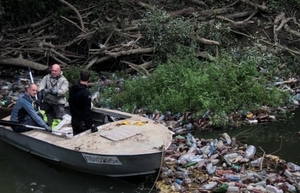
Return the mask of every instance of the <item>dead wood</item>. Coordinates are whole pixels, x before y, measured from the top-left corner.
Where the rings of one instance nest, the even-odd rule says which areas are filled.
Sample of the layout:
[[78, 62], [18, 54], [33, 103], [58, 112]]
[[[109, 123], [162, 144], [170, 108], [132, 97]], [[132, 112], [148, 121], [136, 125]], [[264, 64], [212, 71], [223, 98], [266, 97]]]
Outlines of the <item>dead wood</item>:
[[175, 16], [186, 15], [190, 15], [195, 12], [195, 9], [191, 7], [187, 8], [185, 8], [181, 10], [176, 11], [171, 13], [171, 16]]
[[224, 17], [229, 19], [240, 18], [246, 17], [252, 14], [254, 12], [250, 11], [245, 11], [241, 12], [235, 13], [224, 15]]
[[6, 59], [0, 59], [0, 64], [5, 65], [21, 66], [25, 67], [29, 67], [33, 69], [43, 71], [48, 69], [48, 66], [43, 65], [38, 63], [21, 58], [10, 58]]
[[269, 12], [267, 11], [269, 10], [267, 6], [266, 7], [263, 2], [263, 5], [260, 5], [256, 3], [254, 3], [249, 0], [242, 0], [240, 1], [248, 5], [253, 6], [253, 7], [265, 12]]
[[66, 1], [64, 0], [59, 0], [60, 2], [66, 5], [73, 10], [76, 14], [80, 22], [82, 32], [83, 31], [86, 31], [84, 29], [84, 25], [81, 14], [79, 12], [75, 7]]
[[126, 55], [135, 54], [151, 53], [154, 51], [154, 48], [146, 48], [142, 49], [138, 48], [139, 49], [131, 49], [127, 51], [112, 52], [108, 51], [107, 54], [107, 55], [115, 58]]
[[212, 40], [207, 40], [209, 39], [202, 38], [198, 36], [197, 35], [197, 39], [200, 43], [204, 44], [208, 44], [209, 46], [209, 44], [214, 45], [220, 45], [220, 43], [216, 41]]
[[197, 5], [202, 6], [206, 8], [208, 8], [208, 7], [203, 1], [197, 0], [191, 0], [191, 2]]
[[143, 63], [143, 64], [138, 65], [136, 64], [130, 63], [132, 62], [122, 61], [124, 63], [131, 67], [132, 68], [127, 69], [128, 74], [129, 73], [133, 73], [132, 72], [136, 71], [143, 75], [147, 76], [151, 75], [150, 74], [146, 69], [150, 68], [152, 65], [152, 61]]
[[8, 32], [12, 32], [26, 29], [31, 28], [33, 28], [43, 24], [47, 22], [52, 19], [52, 15], [40, 21], [35, 23], [29, 24], [14, 28], [8, 28], [7, 30]]
[[231, 12], [235, 11], [234, 10], [234, 8], [222, 8], [218, 9], [208, 10], [199, 11], [198, 14], [202, 16], [209, 16], [216, 15], [225, 14]]
[[[190, 31], [190, 38], [199, 43], [199, 51], [198, 56], [204, 59], [212, 60], [216, 55], [217, 57], [222, 46], [221, 41], [206, 35], [197, 33], [197, 29], [204, 25], [212, 23], [221, 22], [234, 35], [238, 34], [259, 43], [262, 49], [268, 50], [273, 53], [287, 52], [293, 55], [300, 55], [299, 51], [295, 48], [289, 48], [287, 44], [282, 44], [288, 38], [290, 42], [292, 41], [296, 42], [300, 36], [298, 19], [296, 14], [293, 15], [283, 12], [272, 18], [274, 14], [267, 15], [270, 10], [265, 4], [254, 1], [246, 0], [238, 0], [226, 6], [216, 9], [200, 0], [189, 0], [186, 7], [166, 4], [161, 1], [145, 1], [133, 0], [127, 1], [127, 6], [131, 6], [132, 12], [124, 13], [119, 10], [114, 10], [107, 7], [103, 8], [103, 13], [100, 14], [93, 12], [94, 7], [98, 9], [98, 6], [92, 3], [81, 9], [77, 8], [65, 0], [58, 0], [63, 4], [73, 11], [55, 18], [49, 13], [45, 19], [28, 24], [19, 26], [15, 26], [2, 30], [0, 34], [0, 64], [19, 66], [29, 66], [33, 69], [40, 70], [44, 70], [53, 63], [60, 63], [65, 67], [76, 64], [84, 65], [87, 69], [108, 63], [109, 60], [117, 60], [129, 66], [128, 72], [138, 72], [147, 75], [147, 69], [154, 66], [153, 62], [157, 50], [154, 43], [147, 40], [147, 33], [141, 27], [141, 22], [146, 23], [144, 16], [146, 12], [157, 9], [166, 11], [169, 15], [170, 20], [181, 17], [195, 24], [194, 31]], [[236, 6], [244, 4], [248, 6], [241, 12], [235, 12]], [[55, 22], [61, 22], [65, 27], [63, 32], [58, 33], [59, 29]], [[264, 22], [258, 13], [264, 13], [269, 20]], [[211, 47], [214, 53], [206, 52], [205, 47]], [[32, 60], [27, 60], [19, 57], [30, 55]], [[251, 30], [252, 26], [254, 28], [260, 28], [260, 30]], [[145, 56], [147, 62], [140, 60]], [[259, 36], [255, 33], [259, 31]]]

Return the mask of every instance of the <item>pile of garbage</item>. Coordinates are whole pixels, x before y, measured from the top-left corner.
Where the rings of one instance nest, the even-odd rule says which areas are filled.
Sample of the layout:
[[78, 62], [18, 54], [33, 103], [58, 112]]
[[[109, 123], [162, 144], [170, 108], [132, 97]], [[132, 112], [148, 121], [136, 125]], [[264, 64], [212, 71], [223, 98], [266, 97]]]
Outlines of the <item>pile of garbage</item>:
[[161, 192], [171, 192], [198, 193], [221, 192], [236, 193], [240, 192], [259, 193], [271, 193], [298, 192], [300, 189], [300, 166], [291, 162], [287, 162], [275, 155], [267, 154], [262, 150], [258, 152], [255, 146], [251, 145], [238, 143], [235, 138], [231, 138], [227, 133], [223, 133], [219, 139], [203, 139], [195, 138], [191, 133], [187, 133], [186, 136], [180, 135], [175, 136], [172, 144], [166, 151], [163, 165], [160, 172], [160, 178], [156, 183], [156, 188]]

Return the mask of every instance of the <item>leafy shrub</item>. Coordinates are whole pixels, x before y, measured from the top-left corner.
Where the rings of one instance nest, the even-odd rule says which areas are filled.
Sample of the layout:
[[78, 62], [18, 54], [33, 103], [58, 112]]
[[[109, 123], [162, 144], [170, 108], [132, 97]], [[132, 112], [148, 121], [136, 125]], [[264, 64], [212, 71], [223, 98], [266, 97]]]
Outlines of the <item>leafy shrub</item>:
[[[124, 92], [111, 95], [111, 105], [121, 106], [123, 110], [131, 111], [135, 106], [142, 107], [146, 107], [151, 111], [158, 109], [164, 112], [168, 111], [175, 112], [184, 112], [189, 111], [202, 114], [209, 109], [213, 111], [222, 121], [216, 119], [214, 124], [224, 124], [225, 120], [225, 114], [241, 109], [256, 110], [263, 105], [268, 105], [272, 107], [284, 104], [286, 98], [285, 94], [278, 90], [268, 82], [267, 76], [261, 72], [257, 70], [257, 62], [254, 57], [243, 60], [238, 63], [234, 58], [228, 54], [224, 54], [213, 61], [200, 62], [197, 58], [190, 54], [183, 58], [173, 57], [165, 64], [159, 65], [153, 73], [148, 77], [125, 81], [124, 86]], [[268, 84], [268, 89], [265, 88]]]
[[[86, 66], [70, 66], [68, 69], [64, 70], [63, 74], [69, 82], [71, 84], [77, 83], [79, 80], [80, 73], [84, 68]], [[96, 81], [98, 79], [98, 75], [97, 72], [93, 71], [90, 71], [91, 77], [90, 82]]]

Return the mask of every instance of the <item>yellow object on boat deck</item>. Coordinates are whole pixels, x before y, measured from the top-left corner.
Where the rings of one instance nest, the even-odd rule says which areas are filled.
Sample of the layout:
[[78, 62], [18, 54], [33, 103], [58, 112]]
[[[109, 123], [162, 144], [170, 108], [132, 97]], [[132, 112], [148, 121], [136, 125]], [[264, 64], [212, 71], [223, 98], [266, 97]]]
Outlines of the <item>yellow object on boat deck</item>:
[[[130, 121], [126, 120], [124, 120], [124, 121], [117, 124], [116, 123], [117, 126], [124, 125], [130, 125], [131, 124]], [[143, 126], [146, 122], [147, 124], [147, 121], [137, 121], [133, 124], [139, 126]]]
[[141, 126], [142, 126], [146, 123], [148, 122], [142, 121], [138, 121], [134, 123], [134, 125]]
[[130, 125], [130, 121], [126, 120], [122, 122], [121, 122], [115, 125], [118, 125], [116, 126], [123, 125]]

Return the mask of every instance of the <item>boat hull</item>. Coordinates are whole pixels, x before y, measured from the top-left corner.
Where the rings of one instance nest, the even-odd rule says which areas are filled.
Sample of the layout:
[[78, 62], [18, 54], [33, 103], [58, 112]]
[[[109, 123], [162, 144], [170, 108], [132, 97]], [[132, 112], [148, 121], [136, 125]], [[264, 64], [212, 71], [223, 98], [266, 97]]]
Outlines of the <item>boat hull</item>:
[[[98, 108], [93, 108], [93, 120], [98, 126], [99, 131], [94, 133], [88, 130], [74, 136], [62, 135], [72, 133], [72, 129], [68, 123], [60, 128], [62, 130], [55, 130], [51, 133], [45, 131], [41, 128], [21, 133], [17, 133], [12, 130], [8, 117], [3, 118], [0, 124], [0, 139], [16, 147], [53, 163], [78, 171], [97, 175], [117, 177], [144, 175], [154, 173], [158, 171], [163, 161], [165, 150], [169, 147], [172, 142], [172, 137], [173, 133], [168, 130], [168, 128], [154, 121], [138, 115], [108, 109]], [[105, 119], [109, 117], [112, 119]]]
[[163, 151], [159, 152], [146, 154], [128, 155], [122, 155], [94, 154], [86, 152], [79, 151], [75, 151], [67, 149], [21, 134], [12, 131], [2, 127], [0, 127], [0, 139], [18, 148], [44, 159], [51, 162], [73, 170], [92, 174], [97, 175], [109, 176], [114, 177], [120, 177], [142, 175], [149, 174], [157, 172], [161, 165], [163, 157]]

